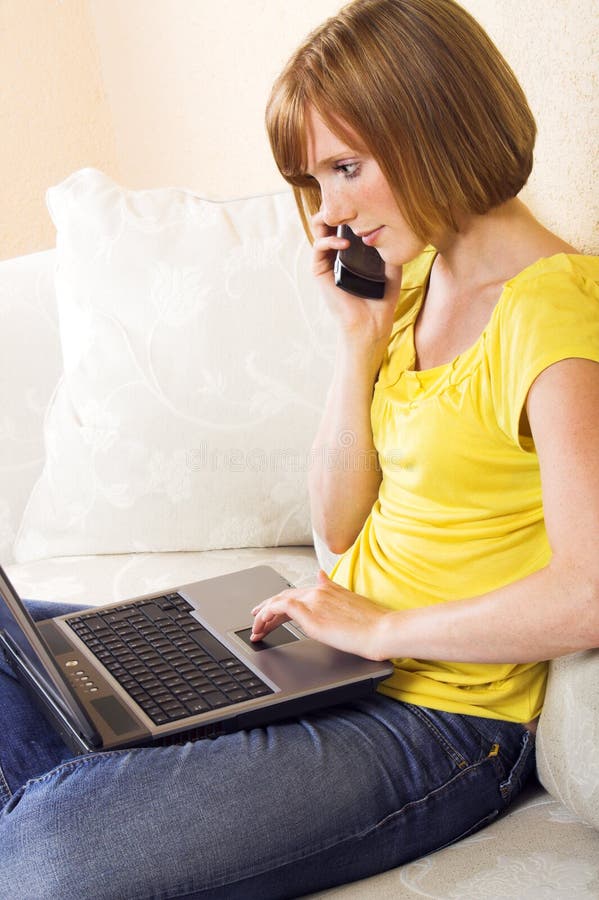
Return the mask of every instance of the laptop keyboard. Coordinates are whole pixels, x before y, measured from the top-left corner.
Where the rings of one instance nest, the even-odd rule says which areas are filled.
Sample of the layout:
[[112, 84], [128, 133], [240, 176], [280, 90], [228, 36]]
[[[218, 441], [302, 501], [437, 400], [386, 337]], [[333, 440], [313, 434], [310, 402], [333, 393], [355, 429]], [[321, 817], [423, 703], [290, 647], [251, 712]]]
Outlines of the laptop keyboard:
[[124, 689], [139, 705], [157, 726], [194, 715], [274, 693], [257, 675], [237, 658], [192, 616], [192, 607], [179, 593], [171, 593], [164, 596], [69, 618], [66, 622]]

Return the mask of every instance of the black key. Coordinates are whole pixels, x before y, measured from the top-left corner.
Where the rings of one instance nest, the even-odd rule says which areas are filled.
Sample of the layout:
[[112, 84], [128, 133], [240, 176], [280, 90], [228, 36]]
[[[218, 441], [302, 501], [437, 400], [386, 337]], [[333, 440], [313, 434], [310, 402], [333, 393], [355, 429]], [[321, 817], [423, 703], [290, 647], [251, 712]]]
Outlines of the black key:
[[189, 697], [194, 695], [195, 692], [191, 689], [189, 684], [185, 683], [186, 684], [181, 684], [172, 686], [171, 689], [172, 693], [178, 697], [182, 698], [184, 697], [189, 699]]
[[166, 596], [162, 596], [164, 597], [154, 598], [153, 602], [157, 605], [162, 609], [168, 611], [176, 608], [172, 601]]
[[241, 687], [238, 687], [232, 690], [226, 690], [226, 694], [231, 702], [239, 702], [243, 700], [251, 699], [250, 694]]
[[127, 645], [132, 649], [136, 651], [142, 648], [148, 647], [148, 642], [138, 635], [137, 635], [126, 640]]
[[113, 666], [108, 666], [109, 670], [118, 681], [122, 684], [122, 679], [128, 678], [128, 672], [124, 668], [117, 664]]
[[153, 695], [155, 689], [157, 689], [162, 686], [160, 681], [150, 674], [138, 676], [137, 680], [140, 685], [146, 690]]
[[89, 629], [93, 631], [104, 630], [106, 627], [101, 617], [99, 616], [90, 616], [85, 619], [85, 623]]
[[150, 699], [148, 694], [140, 688], [132, 688], [129, 692], [132, 697], [138, 704], [143, 706], [143, 703], [146, 702]]
[[171, 667], [165, 662], [161, 662], [151, 668], [153, 672], [158, 675], [162, 675], [171, 671]]
[[129, 674], [135, 677], [139, 675], [147, 673], [149, 671], [147, 667], [140, 662], [137, 662], [133, 665], [129, 666], [127, 670]]
[[188, 716], [189, 714], [184, 706], [180, 705], [176, 708], [173, 708], [165, 712], [168, 717], [169, 721], [173, 721]]
[[229, 674], [224, 673], [216, 676], [212, 680], [213, 684], [219, 687], [219, 689], [228, 691], [230, 689], [238, 688], [239, 684], [229, 677]]
[[210, 682], [206, 683], [208, 684], [202, 685], [193, 685], [194, 689], [197, 693], [202, 695], [211, 694], [215, 692], [215, 686]]
[[223, 671], [217, 664], [212, 662], [212, 663], [202, 666], [201, 669], [204, 675], [209, 678], [213, 678], [217, 676], [223, 672]]
[[155, 603], [151, 602], [143, 605], [141, 609], [145, 616], [153, 621], [168, 620], [168, 615]]
[[198, 632], [194, 632], [191, 636], [210, 656], [219, 661], [226, 659], [231, 657], [231, 652], [207, 630], [204, 629]]
[[239, 662], [236, 658], [230, 656], [229, 652], [228, 658], [224, 658], [221, 662], [222, 667], [232, 671], [236, 670], [240, 668], [245, 669]]
[[104, 621], [112, 625], [118, 623], [126, 623], [129, 619], [130, 615], [130, 611], [123, 611], [119, 612], [111, 611], [106, 613], [102, 617]]
[[154, 691], [152, 695], [154, 699], [159, 706], [162, 706], [170, 700], [172, 699], [172, 695], [168, 692], [162, 689]]
[[273, 692], [270, 688], [263, 684], [255, 687], [247, 688], [252, 697], [258, 697], [273, 693]]
[[185, 662], [181, 663], [178, 667], [178, 669], [181, 673], [198, 672], [198, 667], [196, 663], [186, 658]]
[[259, 686], [264, 683], [252, 673], [246, 677], [239, 677], [240, 682], [244, 687], [249, 689], [251, 687]]
[[159, 725], [166, 724], [169, 720], [168, 716], [161, 710], [151, 715], [152, 721], [153, 719], [154, 724]]
[[208, 711], [212, 708], [210, 706], [201, 696], [196, 698], [185, 703], [187, 710], [191, 715], [200, 713]]
[[174, 645], [180, 648], [183, 645], [188, 644], [193, 648], [193, 643], [189, 637], [183, 632], [175, 634], [169, 635], [170, 639]]
[[199, 667], [203, 668], [206, 664], [212, 664], [213, 662], [212, 658], [207, 655], [201, 647], [197, 646], [193, 649], [188, 651], [186, 655]]
[[136, 656], [125, 646], [121, 647], [123, 648], [118, 648], [112, 651], [112, 652], [115, 657], [123, 662], [123, 664], [129, 663], [132, 664], [137, 661]]
[[164, 640], [163, 633], [162, 631], [157, 629], [153, 624], [148, 623], [147, 625], [143, 625], [136, 629], [136, 635], [155, 643], [160, 640]]
[[170, 697], [164, 701], [160, 704], [163, 709], [167, 712], [169, 712], [173, 709], [177, 708], [181, 706], [180, 702], [174, 697]]
[[213, 691], [203, 694], [203, 698], [213, 709], [221, 707], [230, 704], [227, 698], [221, 691]]
[[152, 644], [157, 651], [162, 655], [163, 653], [173, 649], [173, 646], [169, 640], [163, 637], [161, 637], [152, 641]]
[[238, 678], [248, 672], [247, 668], [241, 664], [235, 665], [237, 666], [226, 667], [229, 673], [236, 678]]
[[182, 703], [186, 705], [193, 700], [198, 698], [199, 694], [198, 696], [193, 690], [189, 690], [185, 692], [181, 692], [175, 691], [178, 700]]
[[241, 687], [237, 685], [231, 689], [223, 687], [222, 689], [230, 700], [234, 703], [239, 703], [240, 700], [251, 700], [251, 695]]
[[168, 651], [165, 653], [160, 655], [160, 661], [167, 661], [170, 665], [172, 670], [178, 670], [178, 667], [188, 662], [187, 657], [179, 651]]
[[187, 680], [192, 687], [198, 689], [203, 688], [210, 689], [211, 683], [209, 679], [200, 674], [188, 677]]

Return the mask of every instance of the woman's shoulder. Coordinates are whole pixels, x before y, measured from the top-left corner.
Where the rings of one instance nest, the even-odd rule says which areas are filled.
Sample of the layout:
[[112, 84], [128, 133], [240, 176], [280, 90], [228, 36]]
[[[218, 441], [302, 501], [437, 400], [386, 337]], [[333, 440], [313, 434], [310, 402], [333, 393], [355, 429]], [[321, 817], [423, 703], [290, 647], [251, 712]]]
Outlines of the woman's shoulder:
[[537, 260], [506, 282], [501, 299], [495, 310], [493, 326], [488, 329], [488, 349], [509, 357], [512, 362], [538, 352], [550, 353], [552, 348], [570, 349], [572, 353], [592, 350], [595, 355], [599, 346], [599, 256], [561, 253]]
[[506, 282], [499, 307], [499, 318], [506, 319], [513, 325], [517, 320], [536, 319], [553, 319], [556, 314], [579, 313], [586, 307], [590, 315], [599, 317], [599, 256], [570, 253], [560, 253], [537, 260]]
[[571, 285], [578, 285], [583, 288], [599, 284], [599, 256], [574, 253], [561, 252], [538, 259], [506, 282], [505, 287], [513, 292], [520, 290], [528, 294], [532, 291], [539, 290], [545, 292], [549, 290], [558, 291], [562, 286]]

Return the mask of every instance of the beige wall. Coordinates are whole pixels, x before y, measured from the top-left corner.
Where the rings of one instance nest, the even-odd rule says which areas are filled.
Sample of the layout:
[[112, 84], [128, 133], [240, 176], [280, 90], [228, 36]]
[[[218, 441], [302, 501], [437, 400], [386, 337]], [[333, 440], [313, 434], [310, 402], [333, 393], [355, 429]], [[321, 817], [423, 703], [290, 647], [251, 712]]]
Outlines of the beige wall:
[[44, 200], [46, 188], [82, 165], [91, 164], [118, 173], [111, 113], [103, 89], [98, 52], [87, 0], [0, 0], [0, 259], [50, 247], [54, 242], [54, 229], [47, 213]]
[[[95, 165], [132, 188], [173, 185], [190, 188], [205, 196], [226, 198], [276, 189], [283, 184], [272, 163], [262, 123], [264, 106], [273, 77], [305, 32], [343, 5], [335, 0], [71, 0], [0, 0], [0, 122], [3, 138], [0, 147], [2, 189], [0, 194], [1, 258], [52, 246], [53, 230], [43, 202], [45, 189], [79, 166]], [[535, 172], [525, 197], [545, 222], [585, 250], [599, 251], [599, 139], [599, 67], [596, 50], [599, 39], [599, 14], [596, 0], [462, 0], [493, 36], [521, 79], [540, 125]]]
[[262, 192], [283, 185], [270, 157], [263, 125], [264, 108], [273, 79], [301, 38], [313, 27], [340, 8], [342, 0], [125, 0], [127, 15], [123, 15], [124, 0], [89, 0], [102, 62], [104, 82], [114, 119], [119, 159], [126, 184], [135, 187], [170, 183], [191, 188], [208, 197], [226, 198]]

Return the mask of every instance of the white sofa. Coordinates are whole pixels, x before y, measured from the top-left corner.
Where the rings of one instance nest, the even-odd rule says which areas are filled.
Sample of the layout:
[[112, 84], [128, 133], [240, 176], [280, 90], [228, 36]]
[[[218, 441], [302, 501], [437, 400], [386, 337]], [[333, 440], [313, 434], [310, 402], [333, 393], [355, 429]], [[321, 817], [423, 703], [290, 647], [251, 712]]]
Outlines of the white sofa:
[[[0, 319], [4, 346], [0, 359], [0, 558], [22, 596], [99, 604], [268, 561], [297, 585], [311, 582], [318, 565], [312, 544], [305, 481], [311, 458], [309, 450], [331, 371], [334, 337], [309, 275], [309, 253], [289, 193], [214, 204], [177, 189], [128, 192], [94, 169], [81, 170], [49, 192], [48, 205], [57, 229], [57, 248], [0, 263]], [[599, 897], [599, 659], [596, 651], [552, 662], [547, 703], [538, 733], [539, 782], [532, 784], [503, 819], [458, 844], [374, 878], [317, 895], [369, 898], [431, 898], [463, 900]]]

